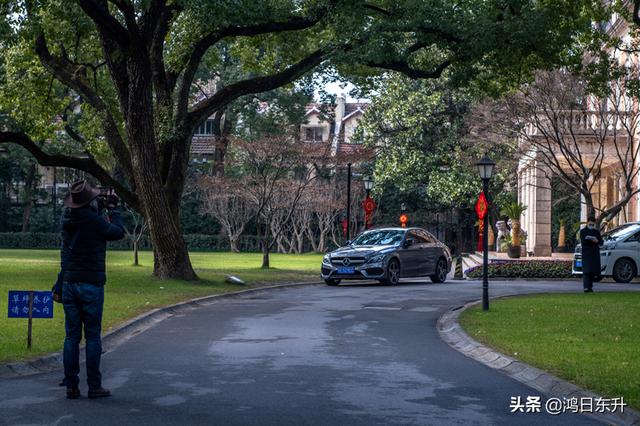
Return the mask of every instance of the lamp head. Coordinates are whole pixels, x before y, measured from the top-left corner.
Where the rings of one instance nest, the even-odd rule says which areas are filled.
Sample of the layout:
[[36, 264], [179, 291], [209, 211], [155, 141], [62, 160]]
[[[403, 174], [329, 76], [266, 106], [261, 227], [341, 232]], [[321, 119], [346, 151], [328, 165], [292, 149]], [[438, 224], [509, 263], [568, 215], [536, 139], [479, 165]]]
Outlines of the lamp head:
[[476, 165], [478, 169], [481, 179], [485, 180], [489, 180], [492, 176], [495, 165], [495, 163], [485, 154]]

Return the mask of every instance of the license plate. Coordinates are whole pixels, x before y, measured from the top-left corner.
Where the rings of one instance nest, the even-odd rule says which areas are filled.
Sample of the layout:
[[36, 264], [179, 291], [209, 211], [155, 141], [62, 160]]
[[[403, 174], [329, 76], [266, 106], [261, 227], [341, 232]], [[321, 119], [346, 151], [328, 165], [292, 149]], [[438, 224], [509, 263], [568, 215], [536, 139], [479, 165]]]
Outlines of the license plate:
[[355, 267], [338, 267], [337, 273], [340, 274], [354, 274], [355, 272]]
[[582, 268], [582, 260], [576, 260], [575, 262], [575, 266], [578, 268]]

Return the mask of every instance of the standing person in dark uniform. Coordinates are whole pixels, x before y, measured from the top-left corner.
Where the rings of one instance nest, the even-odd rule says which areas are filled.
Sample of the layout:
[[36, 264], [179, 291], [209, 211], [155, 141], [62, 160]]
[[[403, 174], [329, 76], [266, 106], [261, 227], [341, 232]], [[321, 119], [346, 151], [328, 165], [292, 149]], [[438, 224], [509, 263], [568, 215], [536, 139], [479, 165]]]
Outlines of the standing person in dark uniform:
[[595, 217], [589, 215], [587, 226], [580, 230], [580, 240], [582, 248], [582, 263], [583, 281], [584, 293], [593, 292], [593, 282], [595, 277], [601, 275], [600, 251], [600, 247], [603, 243], [602, 237], [596, 226], [596, 222]]
[[[98, 398], [110, 396], [110, 392], [102, 387], [100, 368], [100, 360], [102, 351], [101, 340], [101, 328], [104, 298], [106, 241], [123, 239], [125, 234], [120, 214], [117, 210], [118, 198], [114, 193], [99, 198], [100, 190], [93, 188], [85, 181], [80, 181], [73, 184], [64, 201], [66, 207], [62, 219], [61, 271], [53, 293], [59, 293], [64, 307], [66, 336], [64, 341], [63, 360], [65, 376], [64, 383], [67, 388], [67, 398], [74, 399], [80, 397], [79, 384], [79, 345], [84, 329], [88, 391], [88, 398]], [[103, 213], [106, 208], [106, 218]]]

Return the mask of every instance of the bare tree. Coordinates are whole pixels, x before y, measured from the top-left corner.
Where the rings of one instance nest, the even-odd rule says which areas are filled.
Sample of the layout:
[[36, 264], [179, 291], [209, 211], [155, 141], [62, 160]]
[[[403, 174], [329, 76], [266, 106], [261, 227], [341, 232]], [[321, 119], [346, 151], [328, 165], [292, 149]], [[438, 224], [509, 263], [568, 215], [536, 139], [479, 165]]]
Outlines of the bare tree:
[[[316, 170], [328, 159], [328, 145], [317, 145], [298, 142], [293, 138], [285, 136], [274, 136], [251, 141], [237, 141], [237, 147], [246, 171], [245, 183], [255, 207], [258, 235], [260, 239], [263, 256], [262, 268], [269, 268], [269, 255], [273, 246], [288, 225], [306, 189], [317, 176]], [[273, 229], [271, 225], [275, 217], [284, 213], [284, 217], [278, 229]], [[288, 204], [284, 206], [281, 200], [288, 199]]]
[[131, 207], [127, 205], [124, 205], [124, 209], [131, 218], [132, 224], [131, 226], [125, 226], [125, 231], [127, 238], [132, 242], [134, 257], [134, 266], [139, 266], [139, 244], [142, 237], [148, 229], [148, 225], [144, 217]]
[[[636, 184], [639, 171], [638, 157], [640, 146], [637, 140], [638, 123], [637, 100], [632, 98], [626, 90], [625, 80], [621, 79], [608, 82], [607, 87], [597, 96], [590, 93], [584, 80], [563, 71], [539, 72], [533, 83], [522, 87], [517, 94], [509, 98], [502, 104], [503, 112], [498, 120], [493, 120], [495, 127], [518, 139], [519, 153], [523, 158], [534, 160], [538, 168], [557, 176], [582, 195], [588, 214], [596, 216], [598, 223], [610, 220], [618, 214], [640, 190]], [[617, 180], [619, 197], [610, 204], [595, 202], [594, 193], [600, 179], [607, 175]]]
[[199, 184], [204, 193], [203, 213], [214, 217], [221, 225], [229, 241], [231, 251], [236, 253], [240, 251], [238, 243], [240, 238], [246, 227], [256, 213], [249, 197], [249, 193], [242, 182], [233, 179], [205, 176], [200, 179]]

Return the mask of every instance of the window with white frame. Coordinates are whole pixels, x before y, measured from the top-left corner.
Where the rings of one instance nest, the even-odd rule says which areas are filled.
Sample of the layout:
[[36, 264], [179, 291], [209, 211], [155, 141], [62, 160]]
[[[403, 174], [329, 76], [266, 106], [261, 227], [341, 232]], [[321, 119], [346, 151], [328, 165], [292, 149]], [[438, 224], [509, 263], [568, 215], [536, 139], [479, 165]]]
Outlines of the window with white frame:
[[306, 127], [305, 130], [305, 141], [312, 142], [322, 142], [323, 138], [323, 128], [321, 127]]
[[214, 120], [210, 119], [209, 119], [197, 127], [194, 133], [196, 135], [200, 136], [209, 135], [213, 135], [214, 133]]

